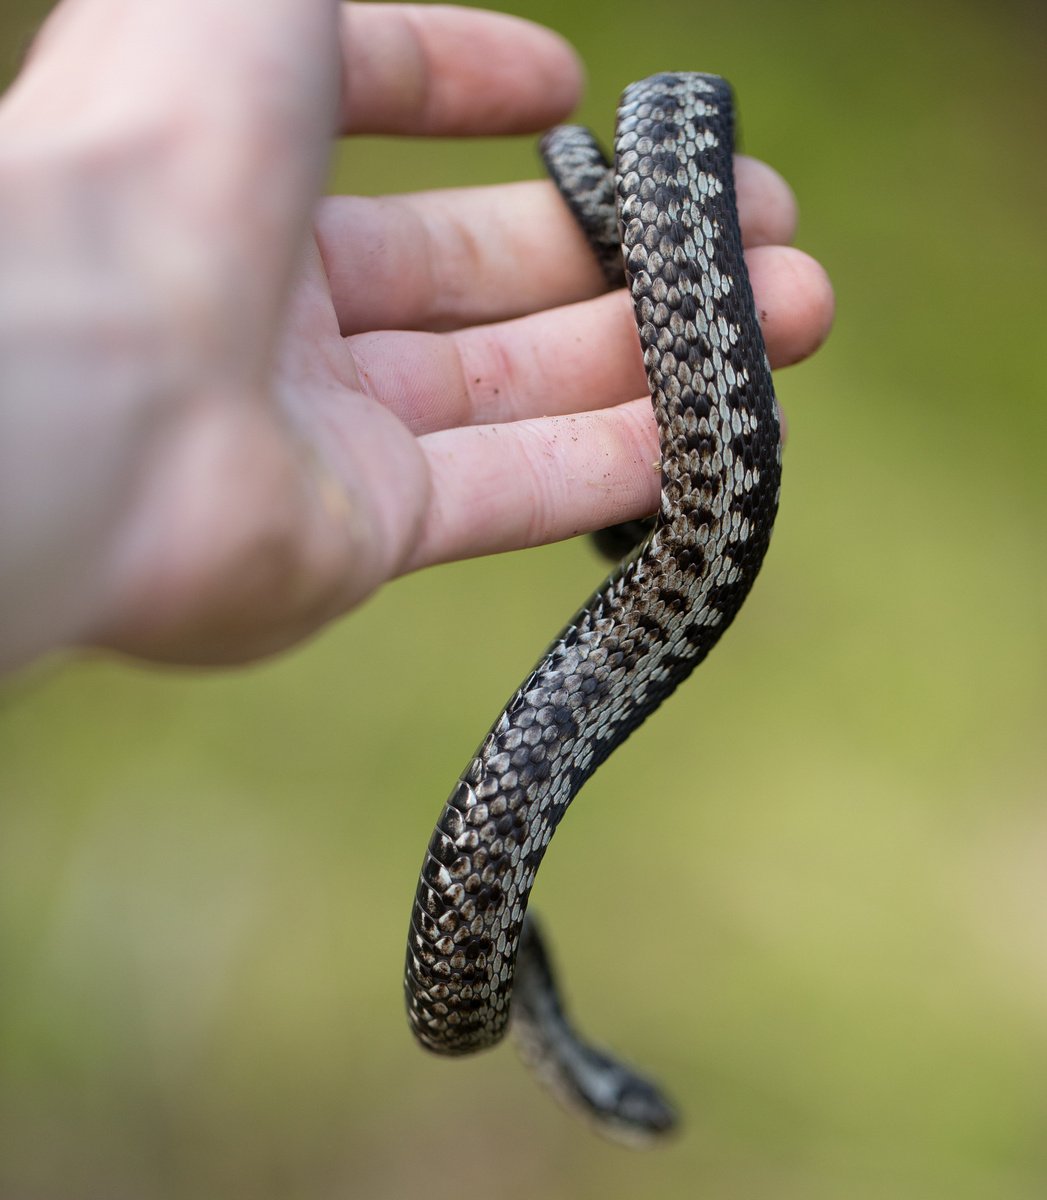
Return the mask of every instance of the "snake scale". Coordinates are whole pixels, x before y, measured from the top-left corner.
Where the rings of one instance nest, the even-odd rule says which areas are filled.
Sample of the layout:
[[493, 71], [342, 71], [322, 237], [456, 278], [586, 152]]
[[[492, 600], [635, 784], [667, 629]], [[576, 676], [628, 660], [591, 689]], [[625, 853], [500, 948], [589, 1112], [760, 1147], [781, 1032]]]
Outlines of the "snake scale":
[[611, 286], [627, 285], [631, 293], [661, 444], [661, 491], [658, 511], [648, 535], [569, 623], [509, 701], [455, 786], [433, 833], [421, 872], [409, 932], [405, 982], [409, 1019], [420, 1043], [439, 1054], [460, 1055], [495, 1044], [512, 1017], [525, 1056], [545, 1081], [610, 1135], [632, 1141], [664, 1131], [676, 1121], [672, 1107], [655, 1085], [577, 1036], [566, 1017], [539, 928], [525, 910], [538, 868], [557, 824], [588, 777], [706, 656], [738, 612], [761, 567], [778, 507], [781, 456], [778, 408], [742, 252], [733, 178], [733, 106], [730, 86], [716, 75], [664, 73], [628, 86], [618, 107], [613, 170], [588, 131], [568, 125], [549, 132], [541, 145], [547, 167], [589, 239]]

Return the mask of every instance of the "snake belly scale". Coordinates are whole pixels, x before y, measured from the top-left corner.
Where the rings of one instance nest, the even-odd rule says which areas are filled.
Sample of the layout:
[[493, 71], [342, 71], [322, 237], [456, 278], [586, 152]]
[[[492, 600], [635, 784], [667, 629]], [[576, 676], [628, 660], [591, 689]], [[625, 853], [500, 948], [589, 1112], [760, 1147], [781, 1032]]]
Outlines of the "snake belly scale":
[[524, 914], [538, 868], [558, 822], [588, 777], [707, 655], [739, 610], [762, 564], [777, 510], [781, 459], [778, 408], [743, 257], [733, 181], [733, 108], [730, 86], [716, 75], [659, 74], [627, 87], [619, 104], [612, 169], [587, 131], [568, 126], [546, 135], [542, 154], [603, 265], [610, 286], [622, 280], [630, 290], [661, 443], [661, 495], [652, 530], [563, 630], [510, 700], [461, 776], [439, 818], [423, 863], [410, 925], [405, 982], [409, 1019], [420, 1043], [439, 1054], [464, 1054], [496, 1043], [511, 1020], [537, 1073], [612, 1136], [639, 1137], [671, 1128], [675, 1114], [656, 1086], [577, 1036], [567, 1019], [537, 923]]

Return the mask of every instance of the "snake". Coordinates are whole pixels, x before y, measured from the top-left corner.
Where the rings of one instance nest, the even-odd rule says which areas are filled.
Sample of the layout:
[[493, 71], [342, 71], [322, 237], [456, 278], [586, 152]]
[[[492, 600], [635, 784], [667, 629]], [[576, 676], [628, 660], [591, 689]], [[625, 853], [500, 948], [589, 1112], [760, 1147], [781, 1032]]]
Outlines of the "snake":
[[[524, 1058], [555, 1094], [611, 1138], [638, 1144], [653, 1141], [677, 1126], [676, 1107], [659, 1085], [580, 1035], [567, 1013], [543, 929], [526, 904], [556, 826], [587, 779], [705, 658], [737, 614], [764, 561], [778, 507], [781, 470], [780, 417], [743, 253], [733, 172], [734, 104], [731, 85], [714, 74], [659, 73], [626, 87], [618, 106], [612, 165], [589, 130], [559, 125], [539, 143], [547, 169], [602, 267], [608, 287], [629, 289], [660, 442], [660, 498], [650, 528], [558, 636], [506, 704], [451, 792], [431, 836], [418, 883], [408, 934], [405, 986], [409, 1023], [422, 1047], [442, 1055], [463, 1055], [494, 1045], [511, 1025]], [[680, 772], [686, 779], [693, 749], [679, 748]], [[616, 970], [628, 968], [628, 946], [615, 952]], [[718, 738], [711, 719], [702, 737]]]

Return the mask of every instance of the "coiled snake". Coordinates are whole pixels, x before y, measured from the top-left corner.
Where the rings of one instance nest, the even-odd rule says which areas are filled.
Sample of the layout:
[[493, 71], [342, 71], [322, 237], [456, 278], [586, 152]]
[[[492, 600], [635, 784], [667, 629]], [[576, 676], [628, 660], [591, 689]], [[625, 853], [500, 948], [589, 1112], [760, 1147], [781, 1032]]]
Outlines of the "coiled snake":
[[588, 777], [705, 657], [738, 612], [762, 564], [777, 509], [781, 462], [778, 410], [742, 252], [733, 181], [733, 117], [730, 85], [714, 75], [659, 74], [626, 88], [618, 110], [613, 171], [587, 130], [565, 126], [547, 133], [541, 146], [548, 168], [603, 264], [609, 286], [629, 286], [661, 442], [661, 497], [653, 526], [645, 539], [570, 622], [508, 703], [453, 790], [430, 841], [419, 881], [409, 935], [405, 983], [410, 1021], [421, 1044], [437, 1053], [457, 1055], [496, 1043], [510, 1019], [537, 1073], [611, 1135], [631, 1139], [664, 1131], [674, 1124], [673, 1109], [653, 1084], [578, 1038], [566, 1020], [536, 923], [524, 913], [538, 867], [563, 813]]

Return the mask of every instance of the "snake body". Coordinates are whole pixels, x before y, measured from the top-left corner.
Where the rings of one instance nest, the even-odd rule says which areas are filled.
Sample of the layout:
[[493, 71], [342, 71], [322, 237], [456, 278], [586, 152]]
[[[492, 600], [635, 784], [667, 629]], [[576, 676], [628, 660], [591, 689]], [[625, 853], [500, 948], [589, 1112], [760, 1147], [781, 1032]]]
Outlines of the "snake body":
[[612, 287], [624, 279], [631, 293], [661, 444], [661, 496], [654, 524], [643, 543], [576, 614], [507, 704], [457, 783], [437, 823], [422, 866], [409, 932], [405, 983], [410, 1021], [420, 1043], [437, 1053], [456, 1055], [497, 1042], [511, 1017], [538, 1072], [612, 1134], [654, 1133], [673, 1125], [672, 1108], [653, 1085], [577, 1037], [567, 1020], [537, 926], [524, 912], [537, 870], [559, 820], [588, 777], [705, 657], [738, 612], [762, 564], [777, 510], [781, 463], [778, 409], [742, 252], [733, 181], [733, 110], [730, 86], [714, 75], [659, 74], [626, 88], [618, 109], [613, 170], [587, 132], [569, 126], [546, 135], [542, 150], [555, 180], [593, 245]]

